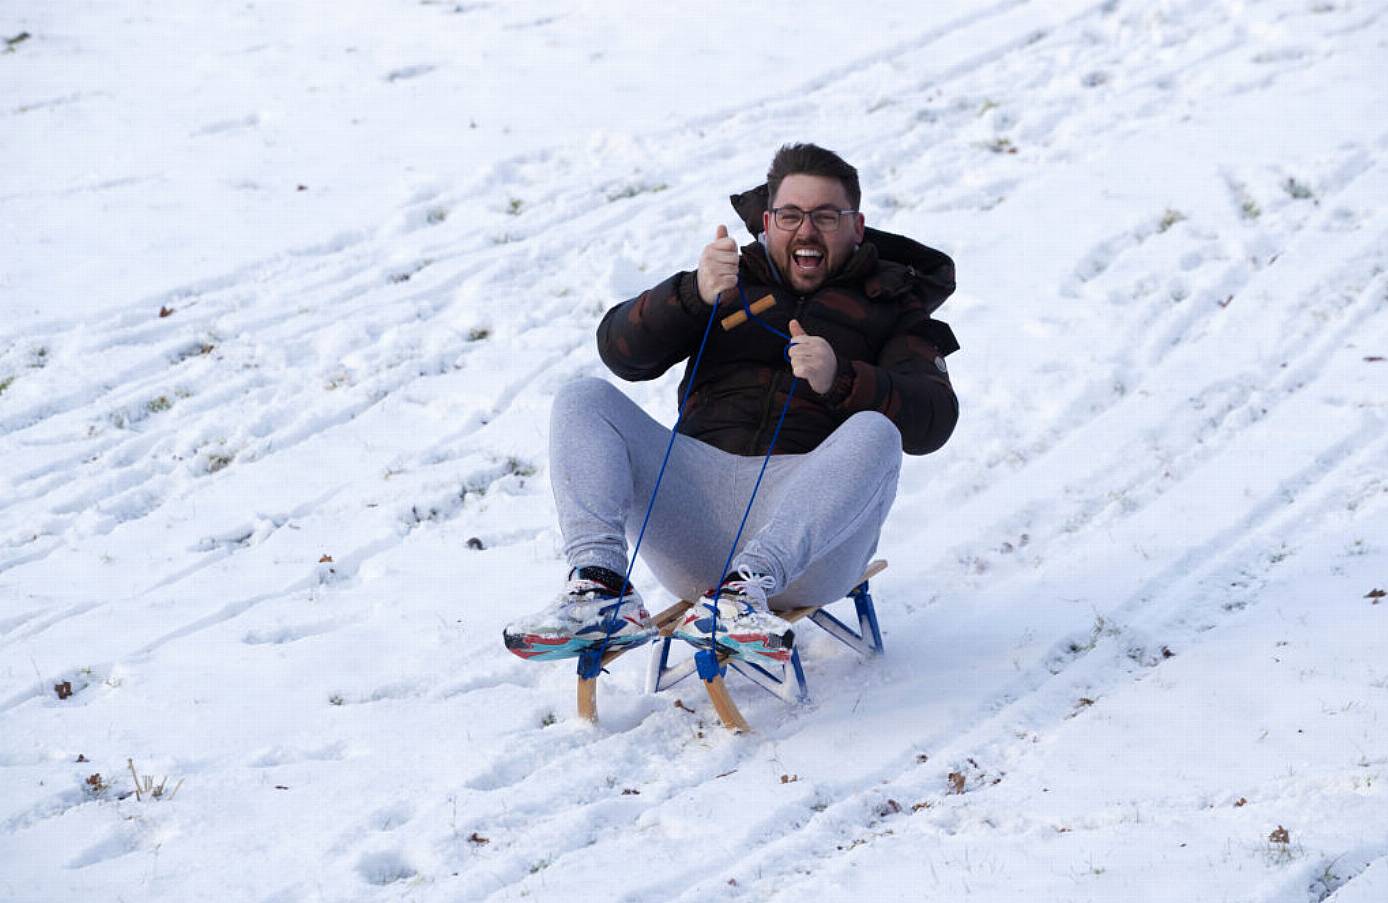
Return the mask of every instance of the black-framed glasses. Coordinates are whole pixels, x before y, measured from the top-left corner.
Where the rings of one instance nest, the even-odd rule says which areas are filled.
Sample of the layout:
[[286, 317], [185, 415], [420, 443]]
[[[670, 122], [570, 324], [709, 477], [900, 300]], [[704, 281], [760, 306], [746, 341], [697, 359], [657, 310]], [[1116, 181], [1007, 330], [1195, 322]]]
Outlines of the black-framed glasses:
[[830, 232], [837, 230], [842, 216], [859, 213], [857, 210], [832, 208], [827, 206], [816, 208], [808, 212], [794, 206], [783, 206], [770, 209], [773, 220], [778, 227], [787, 231], [798, 229], [807, 215], [817, 231]]

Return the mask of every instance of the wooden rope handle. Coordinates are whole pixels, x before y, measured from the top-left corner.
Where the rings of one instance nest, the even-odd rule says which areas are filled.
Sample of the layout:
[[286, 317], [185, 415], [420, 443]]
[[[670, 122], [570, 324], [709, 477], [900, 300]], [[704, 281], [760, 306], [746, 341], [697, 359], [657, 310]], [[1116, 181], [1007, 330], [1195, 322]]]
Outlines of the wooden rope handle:
[[[730, 331], [746, 322], [748, 317], [745, 311], [739, 310], [721, 320], [721, 325], [724, 331]], [[775, 298], [770, 293], [763, 297], [749, 306], [753, 314], [759, 315], [775, 306]]]

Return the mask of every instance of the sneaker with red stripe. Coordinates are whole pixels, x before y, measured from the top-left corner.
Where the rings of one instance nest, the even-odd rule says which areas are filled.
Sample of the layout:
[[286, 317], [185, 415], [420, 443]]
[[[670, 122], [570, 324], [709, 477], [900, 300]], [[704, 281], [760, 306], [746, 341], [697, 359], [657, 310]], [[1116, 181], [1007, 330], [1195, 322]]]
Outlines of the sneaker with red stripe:
[[705, 650], [716, 645], [719, 652], [753, 663], [789, 662], [795, 634], [788, 622], [770, 612], [766, 594], [775, 584], [774, 578], [752, 573], [743, 567], [738, 573], [728, 575], [718, 590], [709, 590], [682, 618], [672, 635]]
[[590, 649], [610, 649], [640, 645], [653, 639], [658, 633], [638, 593], [631, 587], [622, 595], [623, 576], [607, 569], [589, 566], [573, 571], [563, 593], [550, 605], [541, 611], [511, 623], [503, 631], [504, 644], [511, 652], [524, 659], [540, 661], [575, 657]]

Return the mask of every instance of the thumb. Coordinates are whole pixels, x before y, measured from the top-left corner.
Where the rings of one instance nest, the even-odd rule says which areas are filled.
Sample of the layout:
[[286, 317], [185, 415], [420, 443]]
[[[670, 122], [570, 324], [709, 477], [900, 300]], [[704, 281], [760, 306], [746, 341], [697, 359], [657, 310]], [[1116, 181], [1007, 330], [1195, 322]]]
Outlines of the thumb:
[[728, 231], [725, 225], [720, 224], [717, 228], [716, 233], [715, 240], [720, 240], [728, 237]]
[[789, 324], [790, 333], [792, 337], [799, 337], [807, 335], [807, 334], [796, 318], [792, 319]]

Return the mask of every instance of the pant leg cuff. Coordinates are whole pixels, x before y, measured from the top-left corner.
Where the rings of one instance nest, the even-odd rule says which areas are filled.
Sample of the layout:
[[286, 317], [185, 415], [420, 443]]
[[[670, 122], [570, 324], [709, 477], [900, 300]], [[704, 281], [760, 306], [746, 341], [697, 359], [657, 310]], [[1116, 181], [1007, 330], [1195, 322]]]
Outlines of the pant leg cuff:
[[605, 553], [598, 551], [588, 551], [570, 557], [568, 561], [572, 572], [580, 568], [592, 566], [601, 567], [619, 574], [626, 574], [628, 563], [624, 555], [618, 554]]

